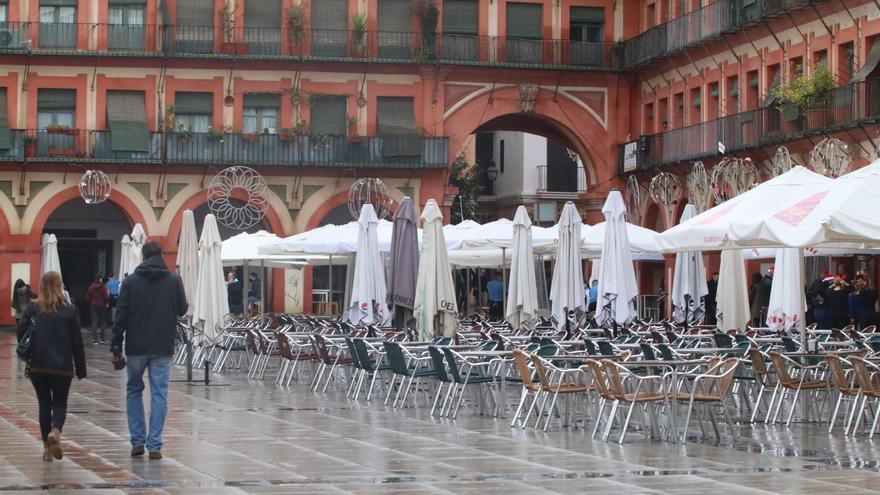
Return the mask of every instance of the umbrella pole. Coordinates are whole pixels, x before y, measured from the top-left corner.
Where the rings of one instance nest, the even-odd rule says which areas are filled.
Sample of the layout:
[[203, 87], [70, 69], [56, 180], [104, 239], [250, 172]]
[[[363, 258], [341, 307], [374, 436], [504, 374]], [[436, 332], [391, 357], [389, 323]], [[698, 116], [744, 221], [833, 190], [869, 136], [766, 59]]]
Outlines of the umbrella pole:
[[465, 315], [469, 314], [470, 284], [470, 278], [471, 272], [470, 268], [467, 268], [463, 271], [465, 272], [466, 286], [465, 309]]
[[329, 289], [328, 296], [328, 303], [327, 308], [332, 312], [333, 292], [333, 258], [331, 253], [328, 257], [328, 285]]
[[247, 315], [248, 309], [248, 297], [249, 287], [247, 290], [244, 285], [249, 279], [249, 261], [245, 259], [243, 267], [243, 279], [241, 283], [242, 285], [242, 295], [243, 309], [242, 313]]
[[260, 307], [261, 313], [265, 313], [266, 311], [265, 291], [266, 279], [266, 273], [265, 269], [264, 260], [261, 259], [260, 290]]
[[506, 247], [501, 247], [502, 254], [501, 267], [503, 288], [504, 288], [502, 295], [502, 321], [505, 317], [506, 308], [507, 290], [507, 280], [505, 268], [506, 264]]

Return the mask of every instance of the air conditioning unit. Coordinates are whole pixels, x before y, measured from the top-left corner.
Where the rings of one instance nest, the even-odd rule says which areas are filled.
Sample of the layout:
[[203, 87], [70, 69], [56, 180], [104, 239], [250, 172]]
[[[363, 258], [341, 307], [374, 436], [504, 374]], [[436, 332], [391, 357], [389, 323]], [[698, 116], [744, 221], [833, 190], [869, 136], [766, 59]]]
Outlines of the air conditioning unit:
[[4, 28], [0, 28], [0, 49], [22, 49], [20, 35], [18, 30]]

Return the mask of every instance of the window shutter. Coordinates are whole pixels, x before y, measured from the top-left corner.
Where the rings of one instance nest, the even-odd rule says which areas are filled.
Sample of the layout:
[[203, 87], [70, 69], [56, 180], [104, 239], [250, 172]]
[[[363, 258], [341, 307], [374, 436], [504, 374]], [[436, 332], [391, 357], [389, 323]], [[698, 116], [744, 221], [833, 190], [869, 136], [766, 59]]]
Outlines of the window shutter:
[[408, 33], [413, 31], [413, 15], [411, 5], [409, 0], [378, 0], [378, 31], [383, 32], [397, 32]]
[[414, 105], [413, 98], [403, 97], [378, 97], [377, 102], [377, 122], [378, 132], [382, 139], [382, 152], [384, 157], [412, 157], [421, 155], [421, 139], [416, 126], [414, 115]]
[[76, 94], [75, 90], [56, 89], [40, 89], [38, 93], [38, 110], [74, 110], [76, 106]]
[[269, 108], [278, 110], [280, 107], [280, 96], [275, 94], [244, 94], [243, 107], [248, 108]]
[[181, 92], [175, 93], [175, 114], [182, 114], [213, 115], [213, 93]]
[[146, 0], [109, 0], [109, 6], [111, 7], [123, 5], [146, 5]]
[[310, 130], [313, 132], [327, 135], [342, 136], [346, 135], [347, 124], [347, 98], [344, 96], [323, 96], [321, 97], [313, 97], [310, 102], [310, 107], [311, 119]]
[[443, 33], [478, 35], [478, 4], [476, 0], [445, 0], [443, 3]]
[[214, 0], [179, 0], [177, 11], [177, 25], [182, 26], [188, 26], [209, 27], [214, 25]]
[[244, 17], [245, 27], [252, 28], [269, 28], [280, 29], [282, 21], [281, 8], [281, 0], [245, 0], [245, 6]]
[[538, 39], [542, 38], [542, 4], [520, 3], [507, 3], [507, 36], [513, 38]]
[[41, 0], [38, 4], [42, 7], [58, 6], [62, 6], [77, 7], [77, 0]]
[[149, 133], [146, 125], [145, 96], [143, 92], [127, 91], [107, 91], [107, 119], [110, 132], [111, 150], [116, 151], [138, 152], [145, 153], [149, 151]]
[[314, 30], [338, 30], [343, 31], [349, 29], [348, 24], [348, 0], [323, 0], [313, 1], [311, 7], [311, 28]]
[[7, 119], [7, 88], [0, 88], [0, 149], [5, 150], [11, 149], [12, 145], [12, 138]]
[[605, 20], [603, 8], [593, 7], [572, 7], [570, 10], [570, 23], [589, 24], [604, 24]]

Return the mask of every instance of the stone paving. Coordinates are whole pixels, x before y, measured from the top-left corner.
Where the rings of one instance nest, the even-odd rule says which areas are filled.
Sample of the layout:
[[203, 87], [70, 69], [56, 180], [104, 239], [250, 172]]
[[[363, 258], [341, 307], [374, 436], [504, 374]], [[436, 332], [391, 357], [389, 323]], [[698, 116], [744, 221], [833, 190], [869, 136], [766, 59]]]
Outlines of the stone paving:
[[14, 335], [0, 332], [0, 494], [276, 494], [534, 494], [541, 493], [642, 494], [837, 494], [880, 493], [877, 445], [863, 437], [847, 438], [809, 425], [743, 428], [736, 446], [691, 441], [683, 446], [647, 440], [640, 434], [631, 435], [624, 446], [593, 440], [581, 430], [562, 430], [557, 426], [547, 433], [509, 428], [508, 424], [464, 410], [456, 421], [431, 418], [426, 408], [398, 410], [383, 407], [380, 401], [356, 403], [345, 398], [344, 390], [313, 395], [302, 383], [285, 390], [274, 385], [271, 378], [257, 383], [235, 375], [222, 377], [227, 386], [208, 387], [173, 383], [162, 460], [130, 459], [124, 405], [124, 374], [112, 371], [104, 346], [89, 347], [89, 378], [74, 383], [65, 435], [65, 460], [42, 463], [34, 395], [14, 355]]

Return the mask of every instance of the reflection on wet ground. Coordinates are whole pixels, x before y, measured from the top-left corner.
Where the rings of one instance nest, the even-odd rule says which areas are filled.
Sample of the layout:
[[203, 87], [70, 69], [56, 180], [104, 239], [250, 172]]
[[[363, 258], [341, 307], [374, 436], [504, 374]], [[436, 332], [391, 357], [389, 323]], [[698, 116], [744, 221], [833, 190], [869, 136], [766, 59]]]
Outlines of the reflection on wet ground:
[[698, 442], [695, 438], [683, 446], [648, 440], [634, 433], [623, 446], [593, 440], [580, 429], [539, 432], [509, 428], [508, 424], [464, 410], [457, 421], [430, 418], [428, 408], [397, 410], [382, 407], [381, 401], [355, 403], [345, 398], [345, 390], [313, 395], [301, 383], [284, 390], [271, 383], [249, 382], [241, 376], [223, 377], [228, 386], [207, 387], [174, 382], [169, 397], [171, 405], [162, 462], [128, 458], [123, 374], [113, 372], [103, 347], [89, 348], [90, 378], [74, 384], [66, 429], [65, 460], [46, 464], [41, 461], [34, 393], [13, 353], [13, 335], [0, 332], [0, 493], [105, 494], [231, 494], [250, 493], [331, 494], [526, 493], [656, 494], [877, 493], [880, 489], [877, 448], [870, 439], [825, 433], [827, 426], [806, 425], [741, 427], [737, 445]]

